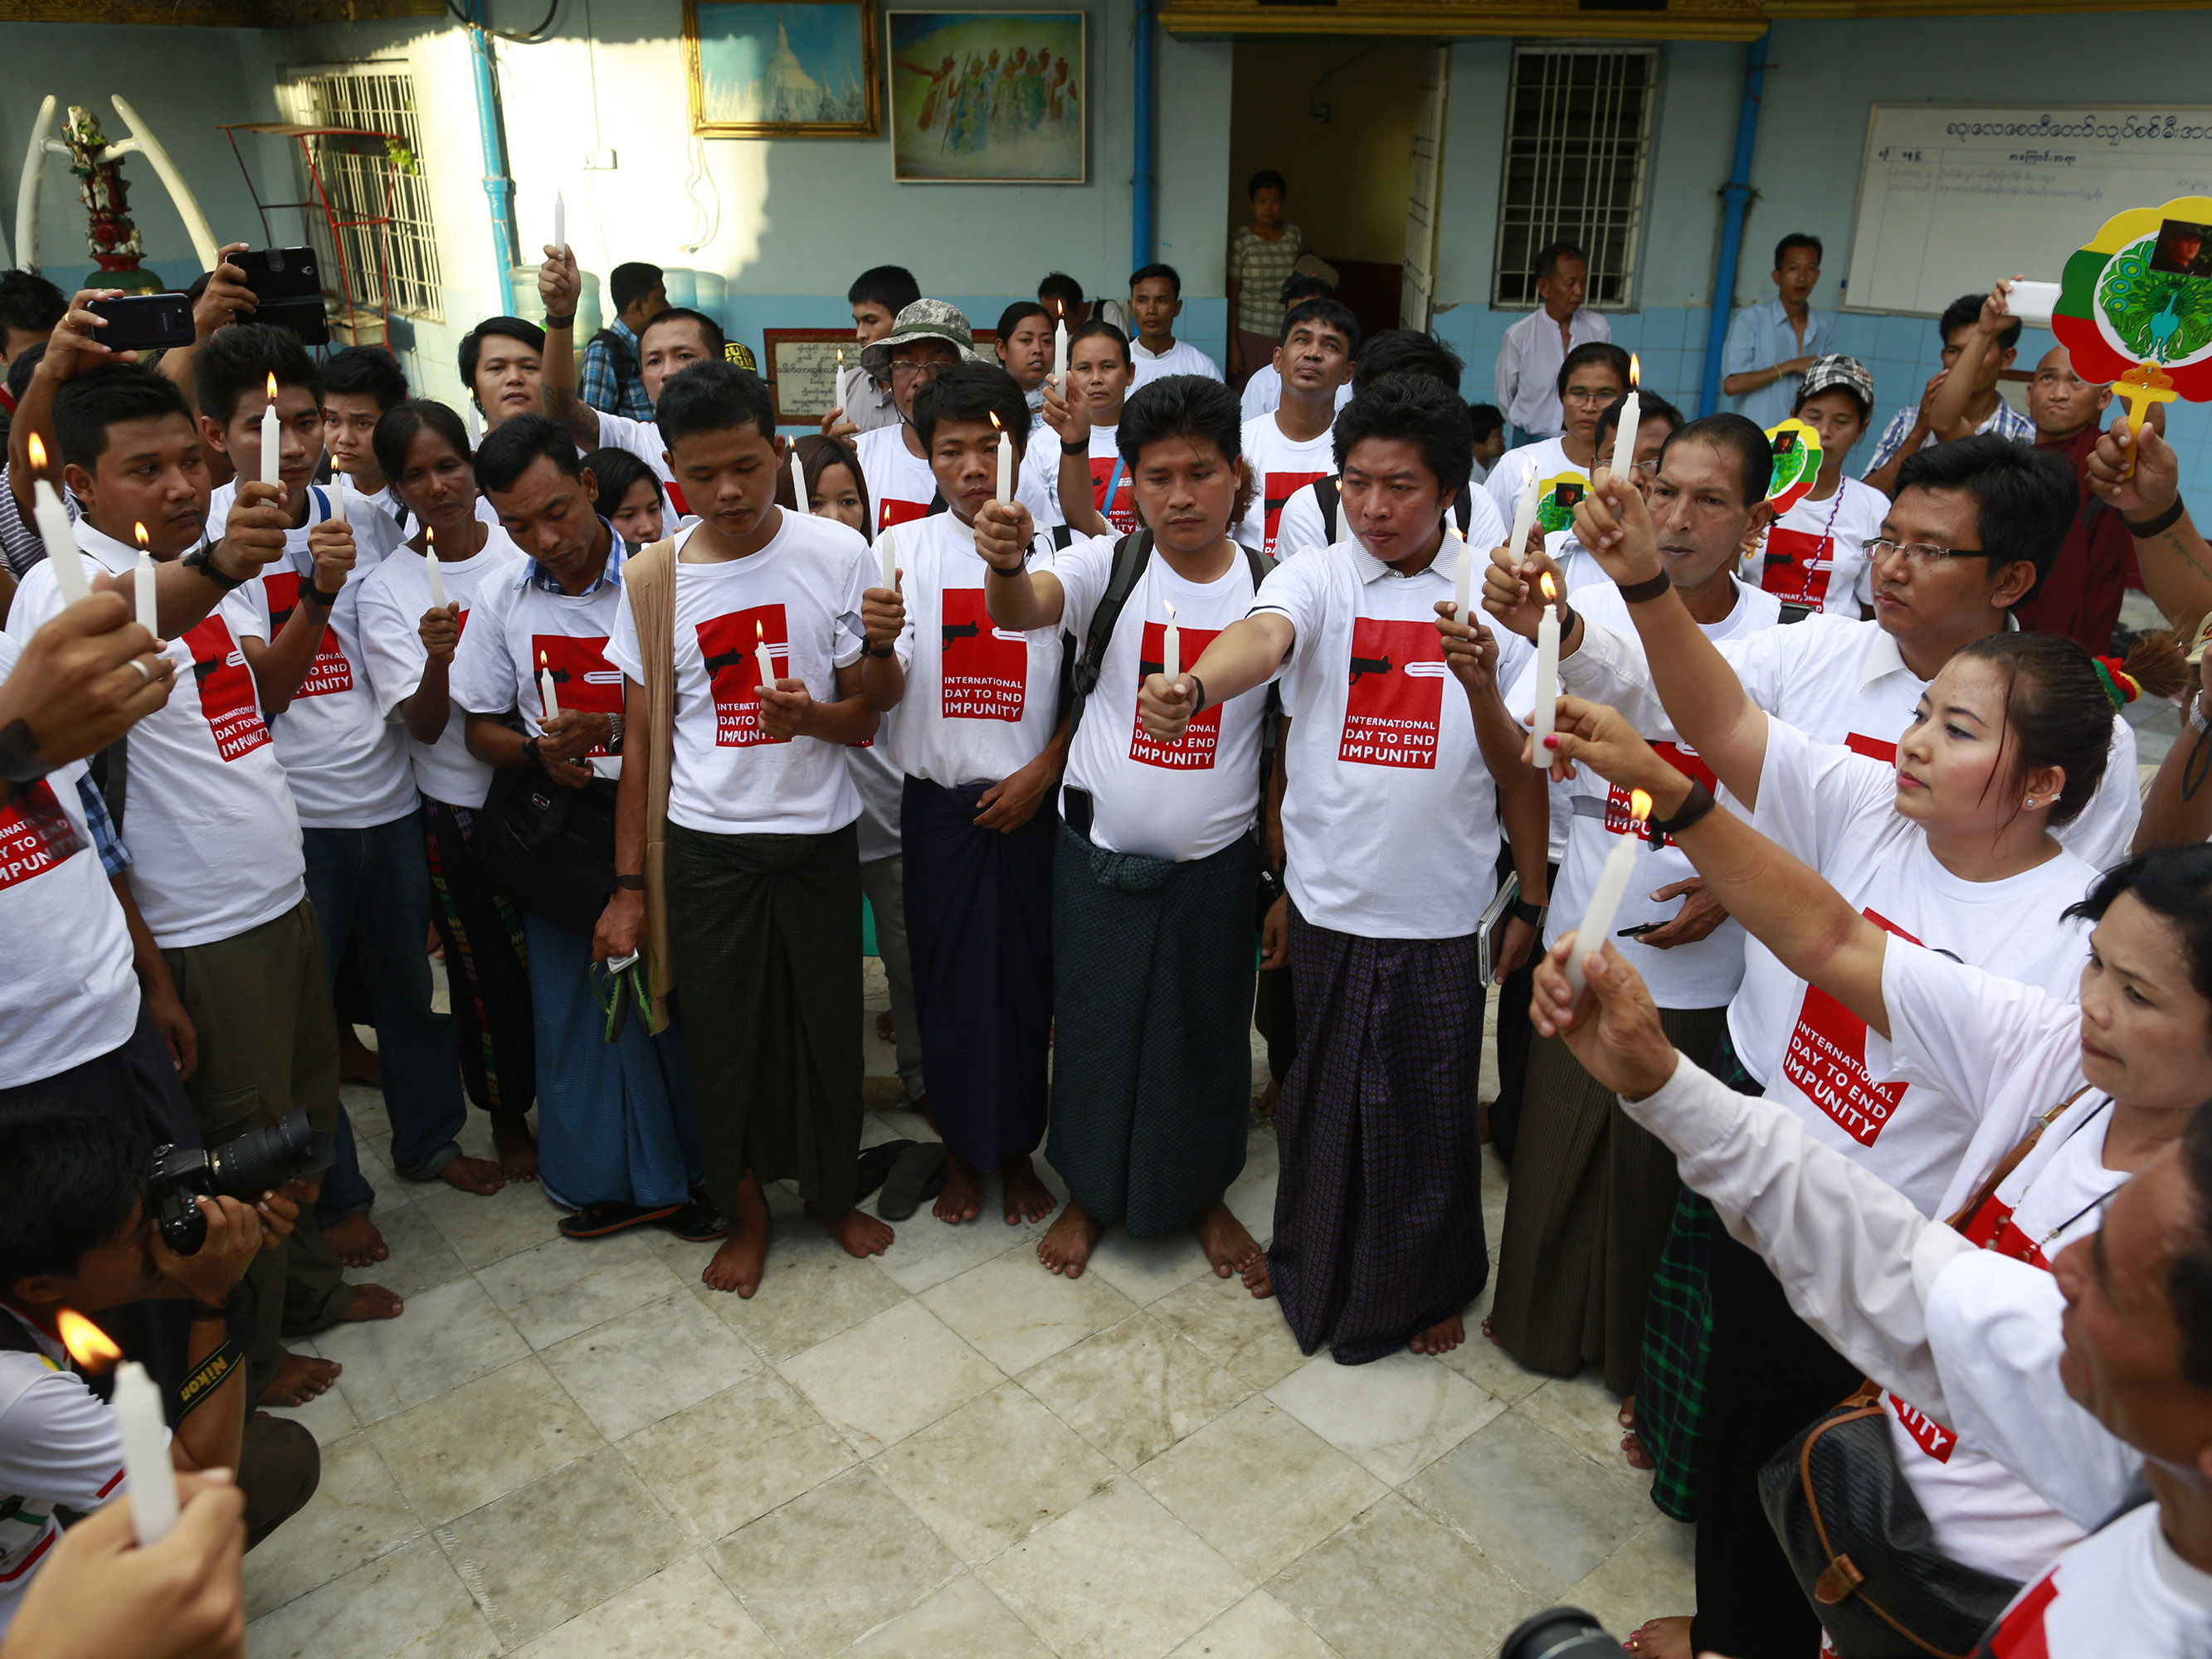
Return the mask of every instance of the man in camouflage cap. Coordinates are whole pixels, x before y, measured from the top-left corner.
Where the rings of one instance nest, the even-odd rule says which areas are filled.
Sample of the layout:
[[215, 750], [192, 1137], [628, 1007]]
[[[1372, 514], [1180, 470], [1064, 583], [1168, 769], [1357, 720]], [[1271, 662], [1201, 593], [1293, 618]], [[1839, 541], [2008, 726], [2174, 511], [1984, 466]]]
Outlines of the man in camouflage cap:
[[890, 384], [899, 422], [860, 434], [855, 445], [877, 529], [925, 515], [936, 496], [936, 484], [919, 439], [911, 424], [915, 394], [942, 369], [956, 362], [977, 360], [969, 321], [957, 307], [940, 300], [922, 298], [901, 309], [890, 332], [864, 348], [861, 364], [869, 374]]

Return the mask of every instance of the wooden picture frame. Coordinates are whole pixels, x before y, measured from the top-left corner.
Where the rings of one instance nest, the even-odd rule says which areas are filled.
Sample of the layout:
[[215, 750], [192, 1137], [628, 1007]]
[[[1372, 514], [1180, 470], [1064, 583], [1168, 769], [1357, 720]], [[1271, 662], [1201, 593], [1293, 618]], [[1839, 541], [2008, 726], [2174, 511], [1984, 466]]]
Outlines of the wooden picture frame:
[[882, 131], [876, 0], [684, 0], [683, 28], [692, 134], [705, 137], [877, 137]]
[[894, 179], [902, 183], [1083, 184], [1087, 179], [1088, 76], [1086, 12], [1040, 9], [999, 12], [890, 10], [885, 11], [885, 119], [891, 136]]
[[[768, 328], [763, 330], [763, 361], [761, 371], [772, 392], [778, 426], [817, 424], [833, 404], [839, 352], [842, 348], [844, 365], [857, 365], [860, 348], [850, 328]], [[995, 361], [996, 331], [984, 329], [973, 334], [975, 350], [987, 361]]]

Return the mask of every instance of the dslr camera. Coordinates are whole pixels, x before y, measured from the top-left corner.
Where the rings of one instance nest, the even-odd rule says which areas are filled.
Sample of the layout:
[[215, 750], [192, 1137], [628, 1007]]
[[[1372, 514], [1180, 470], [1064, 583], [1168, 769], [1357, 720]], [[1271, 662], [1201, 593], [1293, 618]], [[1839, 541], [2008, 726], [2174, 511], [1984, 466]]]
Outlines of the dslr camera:
[[1507, 1637], [1500, 1650], [1500, 1659], [1619, 1659], [1622, 1650], [1620, 1640], [1607, 1633], [1595, 1618], [1577, 1607], [1554, 1607], [1526, 1620]]
[[178, 1255], [194, 1255], [206, 1241], [206, 1218], [196, 1200], [200, 1196], [229, 1196], [251, 1204], [264, 1193], [294, 1178], [315, 1173], [331, 1164], [336, 1152], [331, 1137], [312, 1129], [305, 1109], [301, 1107], [271, 1126], [251, 1131], [218, 1147], [208, 1150], [163, 1145], [154, 1152], [146, 1202], [167, 1246]]

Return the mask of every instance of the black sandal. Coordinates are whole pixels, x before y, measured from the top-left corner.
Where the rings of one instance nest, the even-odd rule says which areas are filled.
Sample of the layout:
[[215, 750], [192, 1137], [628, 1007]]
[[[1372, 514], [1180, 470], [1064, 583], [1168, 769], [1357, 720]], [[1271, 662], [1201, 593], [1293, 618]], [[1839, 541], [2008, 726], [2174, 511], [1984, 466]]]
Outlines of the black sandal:
[[912, 1140], [901, 1139], [878, 1144], [859, 1152], [857, 1164], [857, 1183], [854, 1202], [865, 1200], [882, 1186], [905, 1149], [917, 1144]]
[[641, 1206], [611, 1200], [589, 1204], [574, 1214], [562, 1218], [557, 1224], [561, 1233], [568, 1238], [582, 1241], [608, 1237], [644, 1224], [665, 1220], [688, 1206], [673, 1205]]
[[697, 1200], [678, 1208], [655, 1223], [683, 1242], [696, 1243], [712, 1243], [726, 1236], [731, 1227], [730, 1218], [715, 1209], [710, 1201]]
[[946, 1150], [941, 1142], [910, 1143], [901, 1153], [884, 1182], [878, 1214], [886, 1221], [903, 1221], [911, 1217], [921, 1203], [939, 1194], [944, 1185]]

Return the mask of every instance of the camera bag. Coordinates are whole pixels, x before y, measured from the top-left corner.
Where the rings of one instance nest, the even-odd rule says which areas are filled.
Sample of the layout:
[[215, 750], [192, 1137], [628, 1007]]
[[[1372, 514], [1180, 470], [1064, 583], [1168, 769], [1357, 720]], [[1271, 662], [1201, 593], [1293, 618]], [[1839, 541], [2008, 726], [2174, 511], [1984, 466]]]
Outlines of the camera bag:
[[575, 789], [555, 783], [537, 768], [497, 769], [469, 847], [477, 872], [495, 890], [529, 915], [589, 939], [614, 888], [614, 856], [617, 783], [597, 776]]

